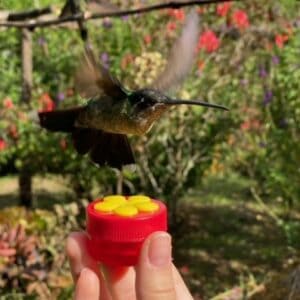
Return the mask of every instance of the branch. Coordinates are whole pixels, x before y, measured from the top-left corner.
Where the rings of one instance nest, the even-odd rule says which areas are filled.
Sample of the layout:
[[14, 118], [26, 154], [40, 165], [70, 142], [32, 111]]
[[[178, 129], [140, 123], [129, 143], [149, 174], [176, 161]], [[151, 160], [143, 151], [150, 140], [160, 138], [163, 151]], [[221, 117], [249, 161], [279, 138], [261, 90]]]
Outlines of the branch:
[[92, 14], [85, 14], [79, 13], [74, 15], [56, 19], [43, 21], [38, 21], [32, 20], [25, 22], [0, 22], [0, 27], [6, 27], [27, 28], [46, 27], [63, 23], [69, 22], [82, 21], [86, 21], [94, 19], [101, 19], [107, 17], [118, 17], [122, 16], [138, 14], [147, 13], [153, 11], [169, 8], [177, 9], [183, 7], [195, 5], [201, 5], [218, 3], [223, 2], [230, 2], [234, 1], [238, 2], [241, 0], [189, 0], [184, 2], [180, 1], [173, 1], [166, 3], [157, 4], [135, 9], [122, 10], [111, 12], [100, 13]]
[[267, 206], [258, 194], [255, 188], [251, 186], [250, 191], [253, 197], [261, 207], [267, 214], [269, 216], [278, 224], [281, 224], [282, 220], [278, 217], [274, 211]]
[[9, 13], [7, 19], [7, 21], [18, 21], [28, 19], [36, 18], [42, 15], [49, 14], [53, 11], [52, 10], [51, 7], [47, 7], [39, 9], [34, 9], [26, 11], [13, 13]]

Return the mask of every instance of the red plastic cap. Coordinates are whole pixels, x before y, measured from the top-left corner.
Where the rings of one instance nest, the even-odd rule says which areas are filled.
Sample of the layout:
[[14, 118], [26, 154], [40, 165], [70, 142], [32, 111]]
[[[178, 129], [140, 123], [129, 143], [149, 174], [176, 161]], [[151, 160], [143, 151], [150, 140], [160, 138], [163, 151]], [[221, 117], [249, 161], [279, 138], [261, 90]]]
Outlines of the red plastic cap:
[[104, 212], [97, 210], [97, 204], [101, 203], [100, 207], [103, 203], [103, 199], [99, 199], [89, 204], [87, 208], [87, 229], [90, 239], [88, 244], [88, 248], [91, 256], [96, 260], [112, 266], [126, 266], [135, 265], [137, 262], [142, 244], [147, 236], [156, 231], [167, 231], [167, 210], [165, 205], [160, 201], [156, 200], [152, 200], [151, 205], [157, 207], [156, 211], [148, 212], [143, 212], [139, 211], [133, 215], [129, 216], [120, 216], [113, 211], [109, 212]]

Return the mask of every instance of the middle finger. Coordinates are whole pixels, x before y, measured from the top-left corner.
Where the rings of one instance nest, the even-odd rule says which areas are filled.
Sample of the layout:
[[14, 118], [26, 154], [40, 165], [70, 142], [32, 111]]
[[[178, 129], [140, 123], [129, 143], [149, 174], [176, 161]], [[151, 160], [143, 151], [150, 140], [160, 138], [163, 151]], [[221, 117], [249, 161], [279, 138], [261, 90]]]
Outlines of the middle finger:
[[107, 285], [114, 300], [119, 300], [128, 299], [132, 300], [136, 299], [135, 282], [135, 271], [133, 267], [115, 267], [103, 266], [104, 273]]

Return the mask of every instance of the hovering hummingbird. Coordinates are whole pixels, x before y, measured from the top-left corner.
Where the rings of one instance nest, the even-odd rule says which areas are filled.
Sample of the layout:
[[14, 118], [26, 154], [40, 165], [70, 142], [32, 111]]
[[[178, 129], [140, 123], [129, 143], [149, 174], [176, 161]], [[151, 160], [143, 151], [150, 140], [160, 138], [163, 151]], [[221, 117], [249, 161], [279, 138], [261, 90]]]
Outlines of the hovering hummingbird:
[[95, 57], [90, 47], [86, 46], [83, 60], [75, 76], [75, 86], [83, 97], [90, 99], [86, 105], [69, 109], [38, 113], [41, 126], [51, 131], [58, 131], [71, 133], [75, 149], [81, 155], [89, 153], [91, 160], [100, 166], [106, 165], [117, 168], [127, 164], [131, 164], [135, 162], [133, 153], [126, 135], [142, 135], [148, 132], [156, 120], [160, 118], [165, 111], [177, 105], [197, 105], [227, 110], [225, 106], [199, 101], [173, 99], [162, 92], [181, 83], [192, 66], [196, 46], [199, 34], [198, 27], [199, 18], [196, 12], [192, 12], [188, 17], [182, 33], [173, 46], [166, 67], [150, 87], [131, 91], [127, 89], [115, 78], [109, 72]]

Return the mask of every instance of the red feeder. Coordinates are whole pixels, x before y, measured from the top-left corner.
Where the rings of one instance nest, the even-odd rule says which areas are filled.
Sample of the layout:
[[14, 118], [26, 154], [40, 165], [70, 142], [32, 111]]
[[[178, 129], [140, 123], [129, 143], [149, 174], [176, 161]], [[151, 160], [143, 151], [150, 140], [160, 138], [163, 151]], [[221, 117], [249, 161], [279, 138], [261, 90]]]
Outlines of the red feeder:
[[141, 247], [145, 239], [152, 233], [156, 231], [167, 231], [167, 213], [166, 206], [160, 201], [154, 200], [148, 197], [139, 195], [128, 197], [113, 195], [93, 202], [89, 204], [86, 211], [87, 215], [87, 232], [90, 236], [88, 247], [90, 254], [95, 260], [111, 266], [129, 266], [136, 265], [137, 263]]

